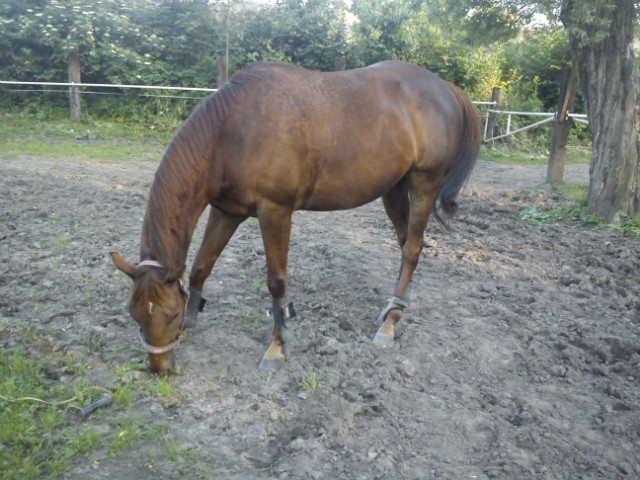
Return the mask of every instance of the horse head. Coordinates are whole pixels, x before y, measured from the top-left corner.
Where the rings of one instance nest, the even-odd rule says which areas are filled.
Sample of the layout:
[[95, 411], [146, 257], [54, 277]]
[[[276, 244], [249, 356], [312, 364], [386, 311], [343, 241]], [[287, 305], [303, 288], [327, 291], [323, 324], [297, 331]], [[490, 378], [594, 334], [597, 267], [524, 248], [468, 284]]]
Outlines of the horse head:
[[174, 367], [175, 359], [174, 348], [185, 338], [184, 327], [185, 312], [188, 299], [188, 292], [182, 280], [184, 267], [176, 274], [172, 275], [170, 271], [159, 263], [151, 260], [144, 261], [134, 267], [118, 254], [112, 251], [111, 256], [116, 267], [131, 278], [133, 282], [129, 304], [129, 312], [140, 327], [140, 338], [143, 348], [148, 352], [151, 371], [158, 373], [166, 373]]

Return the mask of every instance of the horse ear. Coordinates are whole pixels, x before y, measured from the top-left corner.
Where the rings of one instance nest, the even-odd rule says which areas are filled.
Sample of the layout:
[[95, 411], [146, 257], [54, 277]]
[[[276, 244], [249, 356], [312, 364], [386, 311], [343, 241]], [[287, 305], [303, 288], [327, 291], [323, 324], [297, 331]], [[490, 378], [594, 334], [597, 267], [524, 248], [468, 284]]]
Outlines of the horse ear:
[[110, 252], [111, 257], [113, 262], [117, 269], [121, 271], [127, 275], [134, 280], [136, 273], [136, 269], [130, 264], [119, 254], [115, 252]]

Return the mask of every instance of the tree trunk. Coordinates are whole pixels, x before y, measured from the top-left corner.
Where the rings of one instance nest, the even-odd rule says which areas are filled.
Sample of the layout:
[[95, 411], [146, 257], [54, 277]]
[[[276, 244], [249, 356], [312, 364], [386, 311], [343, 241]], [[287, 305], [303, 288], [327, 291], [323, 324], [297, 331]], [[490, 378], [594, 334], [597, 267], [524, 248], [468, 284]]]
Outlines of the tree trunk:
[[221, 55], [217, 57], [216, 68], [217, 72], [216, 81], [216, 88], [220, 89], [228, 80], [228, 71], [226, 59], [226, 55]]
[[[497, 125], [497, 114], [493, 112], [489, 112], [486, 127], [484, 142], [485, 144], [489, 140], [493, 139], [495, 133], [495, 129]], [[494, 87], [492, 90], [492, 94], [491, 101], [494, 104], [489, 106], [489, 109], [493, 110], [497, 110], [499, 101], [500, 93], [500, 88]]]
[[[593, 142], [590, 169], [590, 183], [587, 207], [590, 212], [610, 222], [616, 220], [620, 214], [636, 215], [640, 206], [639, 170], [640, 138], [638, 127], [640, 76], [637, 63], [632, 48], [634, 23], [636, 18], [633, 0], [618, 0], [608, 9], [604, 2], [597, 2], [593, 18], [599, 19], [590, 23], [572, 20], [573, 15], [565, 10], [563, 21], [568, 30], [578, 69], [580, 85], [586, 102]], [[565, 4], [569, 10], [575, 8], [573, 0]]]
[[575, 102], [577, 82], [577, 71], [575, 63], [571, 67], [567, 68], [563, 73], [558, 104], [552, 137], [546, 180], [546, 184], [551, 185], [557, 185], [562, 184], [566, 157], [566, 147], [570, 132], [572, 121], [568, 114], [573, 111]]
[[[81, 83], [80, 66], [80, 61], [78, 49], [74, 49], [69, 55], [67, 60], [68, 74], [68, 83]], [[80, 87], [72, 86], [69, 89], [70, 113], [70, 119], [73, 121], [81, 121], [81, 106], [79, 88]]]

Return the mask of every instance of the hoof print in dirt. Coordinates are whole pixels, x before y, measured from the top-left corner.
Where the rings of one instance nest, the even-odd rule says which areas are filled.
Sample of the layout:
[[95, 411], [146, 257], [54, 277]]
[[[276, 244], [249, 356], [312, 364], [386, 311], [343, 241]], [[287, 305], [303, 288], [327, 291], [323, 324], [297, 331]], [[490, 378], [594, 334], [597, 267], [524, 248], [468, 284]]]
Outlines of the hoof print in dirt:
[[374, 345], [378, 346], [382, 348], [388, 348], [392, 346], [394, 341], [394, 337], [391, 335], [381, 333], [377, 332], [372, 341]]

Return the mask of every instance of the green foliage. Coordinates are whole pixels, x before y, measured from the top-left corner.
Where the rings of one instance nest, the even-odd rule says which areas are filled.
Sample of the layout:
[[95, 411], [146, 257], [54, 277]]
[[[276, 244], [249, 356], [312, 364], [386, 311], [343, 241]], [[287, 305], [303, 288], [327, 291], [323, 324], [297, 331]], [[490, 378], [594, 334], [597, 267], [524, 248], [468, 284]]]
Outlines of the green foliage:
[[589, 213], [584, 205], [573, 205], [571, 206], [561, 207], [557, 209], [547, 210], [531, 207], [520, 210], [517, 215], [517, 218], [531, 225], [543, 225], [556, 222], [575, 222], [584, 225], [597, 225], [601, 224], [601, 220]]
[[583, 184], [566, 183], [560, 186], [559, 190], [568, 200], [568, 205], [553, 209], [542, 209], [534, 207], [525, 208], [516, 213], [517, 218], [531, 225], [541, 226], [552, 223], [568, 222], [601, 228], [609, 228], [618, 233], [636, 239], [640, 239], [640, 215], [630, 216], [621, 214], [619, 220], [609, 225], [602, 219], [588, 212], [587, 205], [588, 187]]
[[[229, 70], [231, 74], [258, 60], [289, 62], [316, 70], [333, 71], [336, 57], [345, 56], [348, 67], [357, 67], [388, 59], [406, 60], [425, 67], [464, 89], [474, 99], [487, 100], [493, 87], [501, 87], [504, 104], [512, 108], [555, 108], [561, 70], [568, 62], [567, 35], [552, 25], [538, 30], [521, 29], [538, 5], [522, 0], [434, 0], [427, 2], [412, 0], [289, 0], [269, 3], [252, 3], [239, 0], [21, 0], [7, 0], [0, 5], [0, 69], [8, 79], [66, 81], [68, 56], [76, 51], [80, 54], [83, 83], [115, 83], [212, 87], [216, 74], [216, 59], [225, 52], [226, 37], [229, 41]], [[152, 94], [161, 92], [119, 91], [109, 89], [106, 95], [83, 95], [83, 111], [96, 118], [133, 121], [151, 130], [174, 130], [191, 111], [198, 100], [139, 97], [139, 93]], [[47, 119], [69, 108], [65, 93], [17, 93], [4, 88], [6, 95], [0, 95], [0, 109], [17, 107]], [[556, 2], [546, 2], [547, 11], [552, 11]]]
[[633, 238], [640, 239], [640, 215], [631, 216], [625, 215], [620, 215], [620, 221], [615, 223], [613, 226], [615, 231], [626, 235]]
[[544, 27], [533, 29], [524, 30], [519, 38], [503, 44], [501, 51], [501, 70], [505, 72], [514, 72], [511, 84], [520, 85], [530, 85], [535, 83], [535, 95], [540, 100], [542, 108], [554, 110], [557, 104], [562, 71], [571, 65], [571, 53], [566, 32], [562, 29], [556, 28]]
[[94, 451], [100, 439], [90, 427], [65, 425], [64, 411], [56, 406], [57, 402], [73, 394], [69, 388], [46, 381], [43, 370], [48, 359], [32, 360], [20, 352], [12, 353], [0, 352], [0, 433], [0, 469], [3, 473], [3, 478], [9, 480], [17, 479], [56, 478], [71, 465], [71, 459], [78, 455], [87, 455]]

